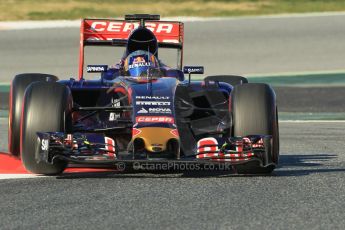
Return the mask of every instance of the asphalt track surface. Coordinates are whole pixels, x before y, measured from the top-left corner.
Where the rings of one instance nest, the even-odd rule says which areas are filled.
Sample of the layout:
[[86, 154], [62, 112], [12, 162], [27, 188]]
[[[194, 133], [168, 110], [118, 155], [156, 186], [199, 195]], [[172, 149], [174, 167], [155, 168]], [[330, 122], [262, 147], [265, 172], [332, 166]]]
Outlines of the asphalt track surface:
[[192, 172], [159, 174], [155, 173], [117, 173], [113, 172], [97, 173], [80, 173], [66, 174], [56, 177], [46, 177], [27, 179], [16, 179], [0, 180], [0, 192], [1, 196], [0, 209], [1, 229], [128, 229], [286, 229], [343, 229], [345, 222], [344, 202], [345, 198], [345, 166], [344, 135], [345, 123], [333, 123], [280, 123], [281, 145], [280, 166], [272, 176], [234, 176], [224, 172]]
[[[345, 166], [344, 133], [345, 123], [337, 122], [285, 123], [280, 123], [281, 154], [280, 166], [272, 176], [233, 176], [223, 172], [194, 172], [158, 174], [154, 173], [82, 173], [66, 174], [56, 177], [38, 177], [30, 179], [16, 179], [0, 180], [0, 211], [1, 228], [6, 229], [47, 229], [59, 229], [132, 228], [154, 229], [158, 228], [185, 229], [342, 229], [345, 224]], [[345, 52], [344, 41], [345, 16], [325, 16], [323, 17], [230, 20], [226, 22], [197, 22], [186, 29], [186, 63], [193, 64], [204, 64], [209, 67], [209, 74], [217, 73], [216, 68], [223, 73], [254, 73], [308, 71], [344, 69]], [[45, 72], [65, 76], [69, 74], [76, 75], [78, 30], [72, 29], [61, 30], [49, 29], [47, 30], [7, 31], [0, 33], [1, 67], [1, 80], [6, 81], [19, 72]], [[7, 151], [7, 121], [0, 118], [0, 151]], [[211, 49], [219, 59], [209, 59], [201, 49]], [[201, 31], [210, 36], [200, 36], [197, 31]], [[211, 32], [215, 30], [219, 32], [217, 36]], [[218, 39], [211, 45], [212, 38]]]

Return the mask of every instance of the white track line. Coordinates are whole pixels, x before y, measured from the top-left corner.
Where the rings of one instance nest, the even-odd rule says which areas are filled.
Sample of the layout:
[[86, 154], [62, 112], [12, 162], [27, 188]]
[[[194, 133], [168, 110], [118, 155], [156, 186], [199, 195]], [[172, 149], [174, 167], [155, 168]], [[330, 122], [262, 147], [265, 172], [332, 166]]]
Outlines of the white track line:
[[71, 20], [73, 21], [67, 20], [59, 20], [53, 21], [49, 20], [47, 21], [16, 21], [0, 22], [0, 30], [20, 30], [35, 29], [39, 29], [60, 28], [69, 28], [67, 27], [75, 28], [80, 26], [81, 22], [80, 20]]
[[39, 176], [32, 174], [0, 174], [0, 180], [9, 179], [23, 179], [32, 178], [36, 178], [47, 177], [45, 176]]
[[279, 120], [279, 123], [345, 123], [345, 120]]
[[321, 75], [340, 74], [344, 74], [345, 76], [345, 69], [338, 69], [334, 70], [330, 70], [324, 71], [325, 70], [313, 71], [308, 71], [290, 72], [285, 72], [267, 73], [250, 73], [245, 75], [250, 78], [263, 77], [278, 77], [276, 78], [283, 77], [302, 77], [306, 75], [309, 77], [310, 76], [311, 78], [314, 77], [309, 75]]

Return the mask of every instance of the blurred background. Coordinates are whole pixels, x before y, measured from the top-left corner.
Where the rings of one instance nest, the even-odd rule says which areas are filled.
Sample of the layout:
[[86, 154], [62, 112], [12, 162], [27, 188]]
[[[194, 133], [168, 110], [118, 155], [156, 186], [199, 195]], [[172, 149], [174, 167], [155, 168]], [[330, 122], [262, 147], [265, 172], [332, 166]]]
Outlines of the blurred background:
[[[143, 13], [160, 14], [163, 20], [177, 20], [185, 22], [184, 65], [205, 65], [205, 75], [192, 77], [197, 80], [208, 75], [223, 74], [243, 75], [249, 78], [251, 82], [266, 82], [275, 87], [282, 119], [345, 119], [345, 28], [345, 1], [341, 0], [227, 0], [189, 0], [159, 1], [137, 0], [132, 1], [110, 0], [95, 1], [89, 0], [1, 0], [0, 5], [0, 97], [0, 116], [7, 117], [9, 85], [15, 74], [33, 72], [56, 74], [61, 80], [78, 76], [79, 34], [80, 19], [88, 17], [113, 18], [121, 18], [128, 13]], [[86, 64], [105, 64], [112, 65], [118, 62], [123, 53], [122, 48], [86, 47]], [[160, 59], [170, 66], [176, 66], [176, 52], [169, 50], [160, 50]], [[94, 78], [98, 76], [87, 76], [87, 78]]]
[[252, 15], [264, 15], [275, 14], [298, 13], [323, 12], [336, 12], [345, 10], [345, 2], [342, 0], [154, 0], [132, 0], [128, 1], [118, 0], [100, 0], [96, 1], [92, 0], [1, 0], [0, 5], [2, 12], [0, 19], [1, 21], [34, 20], [53, 20], [66, 19], [71, 20], [86, 17], [121, 17], [129, 12], [136, 13], [155, 13], [165, 17], [185, 16], [192, 17], [222, 17]]

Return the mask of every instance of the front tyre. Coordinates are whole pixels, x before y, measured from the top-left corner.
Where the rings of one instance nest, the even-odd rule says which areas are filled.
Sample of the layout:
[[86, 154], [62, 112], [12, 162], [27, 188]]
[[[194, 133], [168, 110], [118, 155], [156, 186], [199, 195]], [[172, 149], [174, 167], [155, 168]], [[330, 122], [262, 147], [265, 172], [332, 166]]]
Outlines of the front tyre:
[[[249, 83], [247, 84], [235, 86], [231, 94], [231, 101], [233, 124], [233, 136], [264, 135], [272, 135], [271, 148], [271, 154], [265, 156], [263, 163], [268, 164], [273, 163], [278, 165], [279, 151], [279, 142], [278, 121], [278, 117], [275, 93], [269, 85], [260, 83]], [[275, 167], [262, 167], [250, 166], [242, 168], [238, 167], [240, 173], [271, 173]]]
[[10, 153], [15, 156], [20, 156], [20, 122], [22, 110], [23, 100], [24, 94], [26, 89], [31, 83], [39, 81], [41, 82], [48, 81], [52, 81], [54, 82], [58, 80], [56, 76], [48, 74], [32, 73], [27, 73], [23, 74], [19, 74], [15, 76], [11, 84], [10, 96], [9, 107], [9, 118], [8, 141], [8, 148]]
[[67, 132], [71, 131], [71, 123], [72, 97], [69, 88], [57, 82], [37, 82], [30, 85], [25, 92], [21, 126], [21, 149], [22, 157], [21, 157], [24, 167], [29, 171], [36, 174], [41, 174], [52, 175], [61, 173], [67, 165], [67, 163], [63, 161], [54, 161], [52, 165], [44, 162], [37, 162], [35, 156], [35, 152], [38, 147], [37, 132]]

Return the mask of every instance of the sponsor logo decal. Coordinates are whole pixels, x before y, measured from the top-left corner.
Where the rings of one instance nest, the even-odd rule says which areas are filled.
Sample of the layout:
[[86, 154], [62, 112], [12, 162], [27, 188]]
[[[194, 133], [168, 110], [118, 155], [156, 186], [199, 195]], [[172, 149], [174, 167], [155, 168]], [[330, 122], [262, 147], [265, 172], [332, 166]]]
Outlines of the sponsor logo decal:
[[87, 68], [86, 67], [88, 73], [102, 72], [106, 72], [108, 67], [107, 65], [88, 65]]
[[172, 112], [170, 108], [149, 108], [149, 113], [158, 113], [171, 114]]
[[[91, 27], [90, 29], [96, 32], [129, 32], [138, 27], [140, 25], [137, 23], [122, 22], [104, 21], [95, 21], [91, 24], [90, 28]], [[174, 25], [170, 23], [149, 23], [149, 22], [145, 24], [146, 28], [157, 34], [169, 34], [173, 32], [173, 29]]]
[[120, 101], [119, 99], [112, 98], [111, 101], [112, 107], [119, 108], [121, 106]]
[[142, 106], [141, 111], [140, 109], [137, 113], [143, 114], [144, 113], [148, 113], [148, 111], [144, 108]]
[[45, 139], [42, 139], [41, 144], [41, 148], [43, 151], [47, 151], [49, 146], [49, 140]]
[[141, 123], [166, 123], [173, 124], [174, 122], [174, 118], [166, 116], [139, 116], [137, 117], [136, 118], [136, 122]]
[[111, 112], [109, 115], [109, 121], [114, 121], [118, 119], [119, 117], [120, 119], [120, 114], [118, 113]]
[[136, 101], [136, 105], [144, 105], [159, 106], [170, 106], [171, 103], [167, 101]]
[[202, 66], [186, 66], [183, 68], [183, 72], [189, 74], [193, 73], [196, 74], [203, 74], [204, 72], [204, 67]]
[[[109, 112], [109, 121], [116, 121], [121, 116], [120, 113], [111, 112], [110, 114]], [[121, 106], [120, 100], [115, 98], [111, 98], [111, 107], [118, 108]]]
[[170, 97], [168, 96], [136, 96], [136, 99], [147, 100], [169, 100]]
[[128, 66], [129, 69], [141, 67], [147, 67], [151, 66], [151, 63], [150, 62], [146, 62], [145, 58], [141, 56], [136, 56], [138, 57], [135, 57], [132, 64]]

